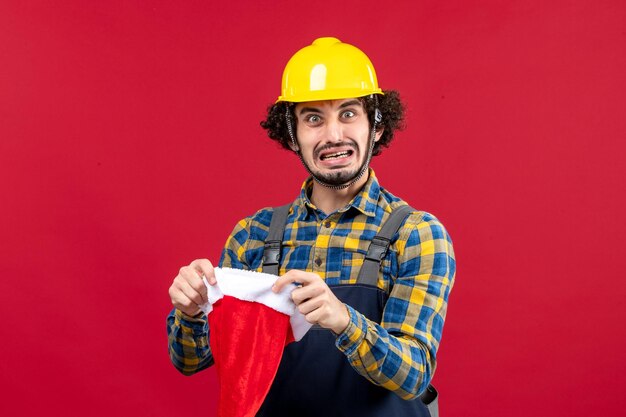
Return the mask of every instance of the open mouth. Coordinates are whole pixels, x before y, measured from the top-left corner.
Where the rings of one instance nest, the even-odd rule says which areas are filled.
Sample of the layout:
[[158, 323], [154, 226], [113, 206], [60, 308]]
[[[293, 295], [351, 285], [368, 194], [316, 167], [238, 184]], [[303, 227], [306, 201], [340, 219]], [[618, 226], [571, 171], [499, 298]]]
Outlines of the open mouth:
[[348, 157], [352, 155], [354, 151], [350, 150], [344, 150], [340, 151], [327, 153], [323, 153], [320, 157], [320, 160], [325, 161], [339, 159]]

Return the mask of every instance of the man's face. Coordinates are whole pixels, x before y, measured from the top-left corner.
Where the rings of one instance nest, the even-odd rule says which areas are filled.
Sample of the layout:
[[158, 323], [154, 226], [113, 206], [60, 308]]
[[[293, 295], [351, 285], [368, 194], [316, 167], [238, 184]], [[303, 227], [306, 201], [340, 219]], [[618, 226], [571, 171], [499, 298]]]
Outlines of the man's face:
[[[333, 100], [298, 103], [294, 111], [297, 122], [296, 136], [302, 157], [307, 167], [317, 178], [330, 185], [342, 185], [354, 179], [367, 161], [370, 127], [366, 112], [360, 99]], [[380, 138], [382, 131], [376, 133], [375, 140]]]

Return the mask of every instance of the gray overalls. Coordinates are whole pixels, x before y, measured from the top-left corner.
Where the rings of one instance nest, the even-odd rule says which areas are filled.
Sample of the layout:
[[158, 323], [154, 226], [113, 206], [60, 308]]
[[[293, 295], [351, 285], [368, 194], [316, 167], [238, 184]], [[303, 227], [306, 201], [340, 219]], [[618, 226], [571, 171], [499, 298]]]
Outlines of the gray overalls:
[[[354, 416], [363, 417], [396, 416], [438, 417], [437, 392], [431, 385], [418, 400], [405, 401], [389, 390], [375, 385], [359, 374], [352, 368], [345, 356], [335, 346], [335, 336], [328, 330], [315, 325], [301, 341], [286, 346], [280, 366], [271, 388], [256, 417], [315, 417]], [[388, 294], [376, 286], [380, 263], [387, 253], [391, 238], [413, 209], [408, 206], [401, 206], [394, 210], [377, 235], [373, 238], [355, 284], [331, 285], [331, 289], [338, 299], [351, 306], [371, 320], [380, 323]], [[263, 257], [263, 272], [278, 275], [285, 224], [289, 209], [288, 205], [275, 208], [273, 215]]]

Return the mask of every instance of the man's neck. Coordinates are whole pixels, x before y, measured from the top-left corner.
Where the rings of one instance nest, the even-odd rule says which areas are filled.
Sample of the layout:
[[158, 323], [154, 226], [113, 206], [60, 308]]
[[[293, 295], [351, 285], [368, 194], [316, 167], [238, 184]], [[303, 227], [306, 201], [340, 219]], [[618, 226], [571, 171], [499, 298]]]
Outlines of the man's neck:
[[329, 214], [337, 210], [346, 206], [356, 195], [360, 191], [367, 181], [369, 177], [369, 173], [365, 174], [357, 182], [346, 188], [338, 190], [326, 187], [314, 181], [310, 198], [310, 201], [319, 209], [325, 213]]

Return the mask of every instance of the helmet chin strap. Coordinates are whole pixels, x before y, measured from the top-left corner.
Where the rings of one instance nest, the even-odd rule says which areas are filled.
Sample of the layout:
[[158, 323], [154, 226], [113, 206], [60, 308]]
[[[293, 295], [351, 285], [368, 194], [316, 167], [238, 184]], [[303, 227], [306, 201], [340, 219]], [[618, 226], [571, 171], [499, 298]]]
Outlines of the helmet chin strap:
[[361, 168], [355, 177], [351, 180], [343, 184], [335, 185], [327, 183], [318, 177], [309, 167], [304, 160], [301, 152], [296, 140], [293, 128], [293, 123], [289, 104], [286, 107], [286, 114], [287, 128], [294, 150], [298, 156], [306, 170], [317, 183], [325, 187], [336, 190], [346, 189], [361, 179], [369, 167], [375, 143], [376, 127], [382, 120], [382, 115], [378, 108], [375, 109], [375, 115], [368, 141], [368, 150], [366, 158]]

